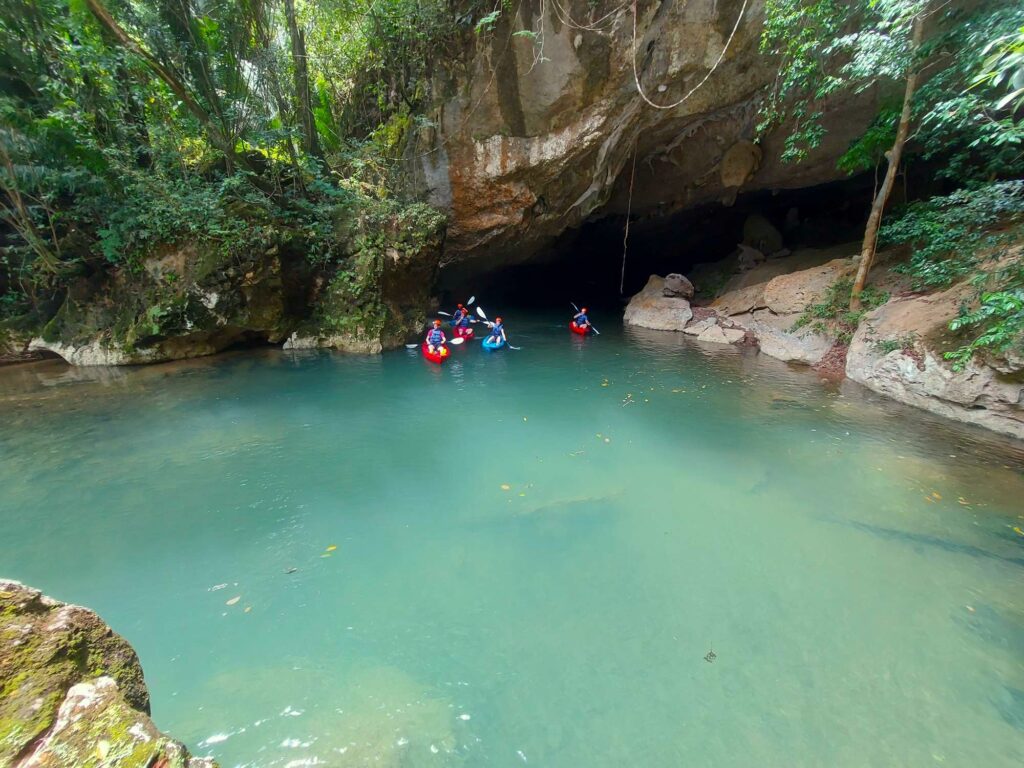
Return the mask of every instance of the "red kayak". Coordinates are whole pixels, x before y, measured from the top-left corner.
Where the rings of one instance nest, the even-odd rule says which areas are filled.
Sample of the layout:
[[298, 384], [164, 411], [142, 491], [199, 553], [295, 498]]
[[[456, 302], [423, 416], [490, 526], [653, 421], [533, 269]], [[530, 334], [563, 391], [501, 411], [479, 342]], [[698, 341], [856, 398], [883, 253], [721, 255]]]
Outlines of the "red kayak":
[[430, 353], [428, 344], [425, 341], [421, 346], [422, 353], [425, 358], [432, 362], [439, 364], [443, 363], [451, 352], [447, 346], [442, 346], [439, 352]]
[[463, 338], [469, 340], [474, 338], [474, 330], [470, 327], [471, 328], [456, 327], [454, 330], [456, 337]]
[[590, 328], [578, 326], [574, 321], [570, 321], [570, 330], [574, 333], [581, 335], [587, 335]]

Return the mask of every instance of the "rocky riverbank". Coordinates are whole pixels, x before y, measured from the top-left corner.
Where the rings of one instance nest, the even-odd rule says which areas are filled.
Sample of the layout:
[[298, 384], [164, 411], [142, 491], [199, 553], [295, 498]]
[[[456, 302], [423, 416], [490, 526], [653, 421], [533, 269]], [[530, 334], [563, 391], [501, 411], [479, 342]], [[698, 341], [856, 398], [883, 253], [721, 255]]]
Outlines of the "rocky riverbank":
[[873, 281], [886, 300], [844, 332], [812, 318], [825, 312], [833, 286], [856, 272], [856, 244], [826, 249], [806, 249], [777, 258], [743, 263], [744, 251], [723, 262], [697, 266], [692, 275], [698, 291], [704, 285], [723, 285], [701, 297], [706, 306], [691, 306], [691, 299], [666, 286], [666, 279], [653, 274], [644, 289], [632, 298], [624, 316], [624, 323], [659, 330], [680, 331], [706, 344], [756, 343], [761, 353], [791, 363], [811, 366], [826, 377], [844, 376], [890, 398], [958, 421], [1024, 439], [1024, 358], [1012, 355], [972, 361], [959, 372], [943, 356], [961, 343], [946, 329], [972, 291], [966, 283], [932, 294], [911, 293], [900, 276], [885, 266], [893, 255], [884, 255]]
[[59, 602], [15, 581], [0, 580], [0, 765], [16, 768], [79, 768], [113, 766], [120, 768], [217, 768], [212, 759], [192, 757], [184, 744], [160, 732], [149, 716], [149, 696], [139, 659], [129, 644], [89, 609]]

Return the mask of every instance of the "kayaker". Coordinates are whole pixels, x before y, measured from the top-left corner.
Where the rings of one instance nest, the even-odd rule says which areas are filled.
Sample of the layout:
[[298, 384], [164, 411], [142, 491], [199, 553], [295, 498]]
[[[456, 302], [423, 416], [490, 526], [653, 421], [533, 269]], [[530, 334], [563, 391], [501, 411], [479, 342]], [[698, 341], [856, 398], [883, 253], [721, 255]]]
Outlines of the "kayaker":
[[495, 344], [500, 341], [507, 342], [507, 338], [505, 335], [502, 318], [499, 316], [496, 317], [488, 338], [488, 343]]
[[428, 332], [425, 340], [428, 346], [428, 350], [431, 354], [440, 353], [446, 341], [446, 337], [441, 329], [441, 322], [438, 318], [433, 321], [433, 326]]
[[469, 313], [468, 309], [465, 308], [463, 304], [459, 303], [455, 312], [453, 313], [451, 323], [453, 327], [459, 327], [462, 320], [468, 317]]
[[467, 308], [462, 315], [456, 322], [456, 327], [461, 328], [469, 328], [472, 322], [470, 313]]
[[591, 326], [587, 313], [588, 311], [587, 307], [582, 307], [580, 311], [572, 318], [578, 328], [584, 328], [589, 330]]

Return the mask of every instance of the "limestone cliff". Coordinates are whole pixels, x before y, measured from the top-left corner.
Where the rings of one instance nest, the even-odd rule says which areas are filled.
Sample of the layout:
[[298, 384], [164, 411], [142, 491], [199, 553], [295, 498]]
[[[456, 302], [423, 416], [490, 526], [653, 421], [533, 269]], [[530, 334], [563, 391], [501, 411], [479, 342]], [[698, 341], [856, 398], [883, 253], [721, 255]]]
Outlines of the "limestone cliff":
[[[760, 97], [775, 75], [774, 63], [758, 51], [764, 0], [668, 0], [638, 3], [635, 41], [637, 74], [643, 93], [654, 104], [680, 106], [670, 109], [653, 108], [639, 93], [632, 64], [634, 37], [632, 5], [611, 0], [532, 0], [501, 16], [494, 30], [478, 39], [465, 71], [439, 71], [437, 92], [451, 94], [431, 114], [434, 124], [409, 151], [409, 163], [427, 200], [449, 212], [450, 224], [444, 264], [471, 259], [486, 265], [526, 258], [552, 238], [595, 214], [659, 215], [713, 201], [731, 202], [739, 191], [802, 187], [839, 177], [834, 162], [863, 127], [873, 94], [825, 107], [826, 138], [804, 163], [785, 165], [780, 161], [785, 130], [753, 143]], [[534, 37], [514, 34], [518, 30], [533, 30]]]
[[109, 628], [96, 614], [82, 607], [61, 603], [17, 582], [0, 580], [0, 765], [16, 768], [82, 768], [112, 766], [123, 768], [217, 768], [212, 760], [192, 757], [184, 745], [160, 732], [149, 718], [149, 698], [138, 657], [128, 643]]

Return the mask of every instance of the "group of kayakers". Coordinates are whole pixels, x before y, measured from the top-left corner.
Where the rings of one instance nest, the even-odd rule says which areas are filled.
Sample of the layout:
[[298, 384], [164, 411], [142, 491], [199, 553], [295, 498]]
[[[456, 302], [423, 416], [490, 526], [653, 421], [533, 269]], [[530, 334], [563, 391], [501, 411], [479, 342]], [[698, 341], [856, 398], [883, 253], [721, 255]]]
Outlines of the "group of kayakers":
[[[424, 355], [438, 363], [448, 355], [447, 344], [448, 340], [442, 328], [444, 323], [439, 319], [435, 319], [427, 332], [423, 346]], [[459, 303], [451, 316], [450, 324], [454, 331], [458, 343], [473, 338], [472, 324], [482, 322], [473, 318], [469, 307]], [[489, 326], [489, 333], [483, 340], [483, 347], [490, 349], [496, 349], [506, 344], [507, 339], [502, 316], [496, 316], [493, 322], [485, 321]], [[587, 307], [581, 307], [570, 321], [570, 327], [574, 332], [583, 335], [591, 331], [593, 327], [589, 319]]]

